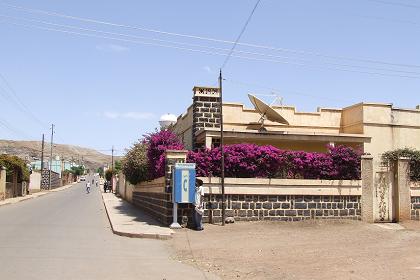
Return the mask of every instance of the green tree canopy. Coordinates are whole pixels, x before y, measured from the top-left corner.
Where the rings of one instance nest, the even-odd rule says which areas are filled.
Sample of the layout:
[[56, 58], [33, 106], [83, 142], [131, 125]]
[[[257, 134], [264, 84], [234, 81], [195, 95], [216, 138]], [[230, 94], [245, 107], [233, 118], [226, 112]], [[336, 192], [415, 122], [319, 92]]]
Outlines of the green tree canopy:
[[29, 181], [29, 176], [30, 174], [27, 165], [26, 161], [16, 156], [12, 155], [3, 154], [1, 155], [0, 156], [0, 166], [2, 166], [6, 168], [6, 173], [9, 178], [14, 174], [17, 174], [17, 178], [18, 182], [27, 181]]

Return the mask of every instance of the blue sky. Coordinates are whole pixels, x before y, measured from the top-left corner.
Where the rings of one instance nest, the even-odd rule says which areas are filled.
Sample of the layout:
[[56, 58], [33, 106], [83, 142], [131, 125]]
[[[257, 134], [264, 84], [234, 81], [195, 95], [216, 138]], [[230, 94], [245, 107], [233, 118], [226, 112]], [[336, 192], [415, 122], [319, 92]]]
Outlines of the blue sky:
[[[202, 46], [175, 46], [224, 54], [231, 44], [161, 34], [130, 28], [107, 25], [61, 17], [0, 5], [0, 72], [12, 89], [0, 79], [0, 139], [40, 140], [42, 133], [49, 133], [48, 124], [56, 124], [56, 138], [59, 143], [75, 144], [105, 150], [114, 145], [121, 153], [142, 135], [158, 126], [159, 116], [165, 113], [182, 114], [191, 103], [192, 89], [194, 85], [213, 86], [217, 83], [218, 69], [223, 62], [224, 56], [142, 44], [138, 41], [156, 44], [173, 45], [162, 40]], [[241, 102], [249, 105], [246, 93], [269, 94], [273, 92], [283, 97], [283, 104], [296, 106], [299, 111], [314, 111], [318, 107], [344, 107], [361, 101], [369, 102], [393, 103], [396, 107], [414, 108], [420, 101], [420, 0], [389, 1], [363, 0], [262, 0], [240, 42], [279, 48], [283, 51], [239, 45], [237, 56], [251, 57], [253, 60], [232, 57], [224, 70], [224, 101]], [[106, 1], [0, 0], [2, 3], [124, 25], [230, 41], [237, 37], [256, 0], [170, 1]], [[96, 37], [64, 33], [57, 30], [92, 34]], [[93, 33], [87, 29], [121, 34]], [[20, 101], [10, 101], [15, 94]], [[37, 27], [57, 29], [55, 31], [36, 28]]]

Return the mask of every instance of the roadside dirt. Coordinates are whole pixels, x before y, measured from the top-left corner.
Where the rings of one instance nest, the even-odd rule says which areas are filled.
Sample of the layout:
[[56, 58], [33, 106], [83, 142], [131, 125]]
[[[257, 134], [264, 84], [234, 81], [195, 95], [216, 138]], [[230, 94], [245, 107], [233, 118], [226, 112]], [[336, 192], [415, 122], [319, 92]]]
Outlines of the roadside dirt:
[[186, 229], [178, 230], [173, 239], [168, 241], [170, 245], [174, 250], [174, 258], [186, 263], [196, 266], [205, 271], [215, 272], [224, 279], [378, 279], [420, 279], [420, 222], [411, 222], [403, 224], [404, 228], [396, 224], [378, 226], [357, 221], [330, 221], [319, 220], [299, 222], [246, 222], [229, 224], [224, 227], [217, 225], [207, 225], [204, 231], [198, 232]]

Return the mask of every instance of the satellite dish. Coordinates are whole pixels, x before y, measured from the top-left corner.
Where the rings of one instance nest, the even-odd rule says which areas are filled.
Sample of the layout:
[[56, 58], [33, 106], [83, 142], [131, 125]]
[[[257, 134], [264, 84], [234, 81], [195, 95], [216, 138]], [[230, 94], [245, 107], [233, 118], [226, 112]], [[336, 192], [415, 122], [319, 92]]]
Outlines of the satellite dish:
[[255, 96], [250, 94], [248, 94], [248, 96], [251, 102], [254, 106], [256, 110], [260, 113], [261, 117], [259, 121], [260, 125], [261, 125], [259, 130], [262, 131], [267, 131], [264, 127], [264, 121], [267, 119], [273, 122], [289, 125], [289, 122], [285, 119], [276, 111], [270, 106]]

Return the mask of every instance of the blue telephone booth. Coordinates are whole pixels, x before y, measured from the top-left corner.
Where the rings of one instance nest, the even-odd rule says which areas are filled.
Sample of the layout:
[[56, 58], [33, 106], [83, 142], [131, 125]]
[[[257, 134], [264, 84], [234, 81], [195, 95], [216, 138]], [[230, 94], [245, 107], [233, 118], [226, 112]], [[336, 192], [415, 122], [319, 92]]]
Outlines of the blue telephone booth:
[[174, 169], [173, 185], [174, 203], [194, 203], [195, 199], [195, 182], [196, 178], [195, 163], [176, 163]]

